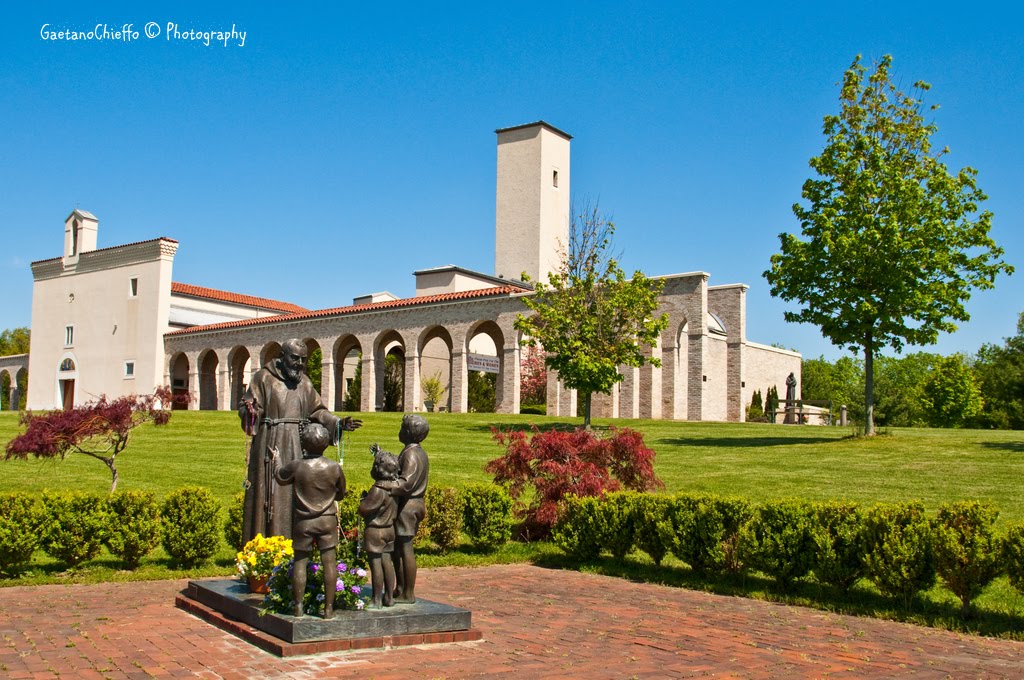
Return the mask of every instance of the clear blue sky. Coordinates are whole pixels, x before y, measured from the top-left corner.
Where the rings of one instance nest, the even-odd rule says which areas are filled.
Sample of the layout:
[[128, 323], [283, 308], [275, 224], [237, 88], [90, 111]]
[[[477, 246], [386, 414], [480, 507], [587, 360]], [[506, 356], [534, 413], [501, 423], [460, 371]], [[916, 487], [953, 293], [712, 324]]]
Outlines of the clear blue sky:
[[[624, 268], [652, 274], [707, 270], [712, 284], [747, 283], [749, 339], [797, 348], [808, 357], [841, 355], [814, 328], [784, 323], [784, 303], [771, 298], [762, 275], [778, 245], [777, 233], [800, 229], [790, 210], [810, 172], [806, 161], [822, 149], [821, 117], [838, 110], [837, 83], [855, 55], [894, 55], [894, 72], [906, 85], [923, 78], [934, 85], [928, 101], [939, 104], [937, 146], [948, 145], [950, 167], [975, 166], [995, 220], [992, 234], [1018, 272], [970, 301], [971, 321], [932, 350], [972, 352], [1013, 333], [1024, 295], [1021, 123], [1024, 119], [1024, 9], [961, 3], [716, 3], [442, 3], [298, 3], [298, 7], [212, 9], [178, 2], [150, 9], [137, 2], [86, 10], [82, 3], [3, 7], [0, 49], [0, 186], [3, 214], [0, 230], [0, 328], [30, 325], [31, 262], [61, 255], [63, 219], [77, 206], [100, 218], [99, 247], [166, 236], [179, 240], [174, 280], [291, 301], [314, 309], [349, 304], [353, 296], [380, 290], [411, 296], [414, 270], [450, 263], [492, 273], [494, 243], [495, 129], [542, 119], [572, 134], [572, 192], [596, 198], [617, 223]], [[45, 41], [39, 35], [46, 23], [52, 31], [133, 24], [135, 41]], [[166, 39], [169, 21], [181, 31], [246, 31], [245, 45]], [[161, 30], [156, 38], [145, 37], [149, 21]], [[256, 264], [260, 259], [278, 265], [277, 273]]]

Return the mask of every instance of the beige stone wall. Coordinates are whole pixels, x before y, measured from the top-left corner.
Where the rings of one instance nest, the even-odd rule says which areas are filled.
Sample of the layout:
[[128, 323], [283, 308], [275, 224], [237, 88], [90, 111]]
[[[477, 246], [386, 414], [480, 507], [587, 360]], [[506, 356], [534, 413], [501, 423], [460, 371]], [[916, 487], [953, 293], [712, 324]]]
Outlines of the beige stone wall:
[[751, 403], [754, 391], [761, 390], [762, 398], [766, 398], [768, 388], [774, 386], [778, 389], [780, 399], [784, 399], [786, 394], [786, 379], [790, 372], [794, 373], [797, 379], [797, 398], [800, 396], [802, 356], [796, 352], [748, 342], [746, 350], [747, 354], [744, 375], [742, 393], [744, 409]]

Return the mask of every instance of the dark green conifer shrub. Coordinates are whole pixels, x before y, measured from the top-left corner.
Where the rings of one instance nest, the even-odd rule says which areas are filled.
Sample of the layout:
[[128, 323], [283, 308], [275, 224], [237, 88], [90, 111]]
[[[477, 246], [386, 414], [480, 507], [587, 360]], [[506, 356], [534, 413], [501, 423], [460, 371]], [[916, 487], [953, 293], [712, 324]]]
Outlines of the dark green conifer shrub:
[[209, 490], [201, 487], [183, 487], [171, 493], [164, 502], [161, 513], [163, 522], [162, 543], [164, 549], [171, 558], [182, 567], [193, 567], [206, 561], [216, 554], [220, 544], [220, 505]]
[[141, 559], [158, 545], [160, 539], [161, 521], [159, 507], [152, 493], [135, 490], [115, 492], [107, 500], [109, 515], [108, 530], [104, 542], [110, 552], [121, 559], [125, 569], [134, 570], [139, 566]]

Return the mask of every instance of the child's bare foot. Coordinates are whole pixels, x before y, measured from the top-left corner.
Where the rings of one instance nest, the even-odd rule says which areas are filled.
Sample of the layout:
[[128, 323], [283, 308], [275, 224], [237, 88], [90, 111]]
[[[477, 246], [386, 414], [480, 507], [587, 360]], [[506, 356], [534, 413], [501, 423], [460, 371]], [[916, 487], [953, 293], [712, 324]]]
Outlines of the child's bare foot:
[[298, 617], [302, 617], [304, 614], [302, 604], [298, 604], [293, 606], [293, 616]]
[[334, 611], [332, 606], [325, 606], [323, 618], [325, 619], [329, 619], [333, 618]]

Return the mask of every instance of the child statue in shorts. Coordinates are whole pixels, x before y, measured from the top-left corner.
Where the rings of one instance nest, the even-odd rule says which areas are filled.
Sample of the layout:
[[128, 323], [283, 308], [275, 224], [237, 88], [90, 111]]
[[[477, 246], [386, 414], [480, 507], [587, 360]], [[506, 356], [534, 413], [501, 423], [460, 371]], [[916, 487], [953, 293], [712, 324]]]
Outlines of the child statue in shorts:
[[324, 574], [324, 619], [332, 619], [337, 583], [337, 557], [336, 550], [339, 540], [338, 518], [336, 501], [344, 497], [346, 489], [345, 475], [337, 462], [323, 457], [323, 452], [331, 442], [327, 429], [318, 423], [308, 423], [301, 428], [300, 436], [303, 458], [275, 469], [275, 478], [280, 485], [294, 485], [293, 502], [293, 546], [295, 557], [292, 578], [294, 605], [293, 615], [298, 617], [303, 615], [303, 596], [306, 590], [308, 561], [315, 541], [320, 552]]
[[372, 593], [371, 608], [391, 607], [394, 603], [393, 595], [396, 583], [395, 571], [392, 556], [395, 546], [395, 521], [398, 515], [398, 501], [390, 494], [398, 478], [400, 469], [397, 455], [381, 450], [376, 444], [370, 447], [375, 459], [370, 474], [376, 483], [362, 496], [358, 511], [365, 520], [364, 543], [371, 571]]

